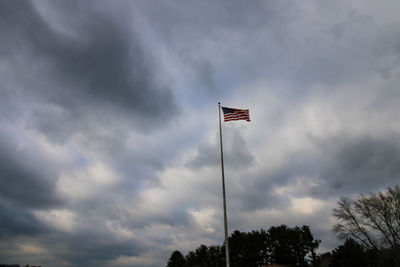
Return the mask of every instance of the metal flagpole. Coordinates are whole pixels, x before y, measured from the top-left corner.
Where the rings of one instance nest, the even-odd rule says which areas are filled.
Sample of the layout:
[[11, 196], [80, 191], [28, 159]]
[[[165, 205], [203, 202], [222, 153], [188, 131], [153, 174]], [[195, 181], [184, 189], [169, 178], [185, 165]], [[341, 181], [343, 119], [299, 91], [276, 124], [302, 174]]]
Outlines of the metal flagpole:
[[222, 185], [223, 199], [224, 219], [225, 240], [226, 252], [226, 267], [230, 267], [229, 247], [228, 240], [228, 229], [227, 220], [226, 201], [225, 187], [224, 168], [223, 152], [222, 137], [221, 117], [221, 109], [220, 102], [218, 103], [219, 115], [219, 119], [220, 139], [221, 161], [222, 179]]

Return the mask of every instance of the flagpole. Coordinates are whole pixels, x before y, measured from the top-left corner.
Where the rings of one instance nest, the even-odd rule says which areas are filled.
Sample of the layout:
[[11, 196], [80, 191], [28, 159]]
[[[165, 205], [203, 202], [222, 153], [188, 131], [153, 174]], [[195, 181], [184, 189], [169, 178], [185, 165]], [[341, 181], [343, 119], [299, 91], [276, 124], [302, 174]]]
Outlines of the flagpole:
[[227, 221], [226, 200], [225, 187], [224, 168], [223, 151], [222, 136], [221, 115], [221, 109], [220, 102], [218, 102], [219, 118], [220, 141], [221, 161], [222, 181], [223, 204], [224, 214], [224, 228], [225, 234], [226, 262], [226, 267], [230, 267], [229, 247], [228, 240], [228, 228]]

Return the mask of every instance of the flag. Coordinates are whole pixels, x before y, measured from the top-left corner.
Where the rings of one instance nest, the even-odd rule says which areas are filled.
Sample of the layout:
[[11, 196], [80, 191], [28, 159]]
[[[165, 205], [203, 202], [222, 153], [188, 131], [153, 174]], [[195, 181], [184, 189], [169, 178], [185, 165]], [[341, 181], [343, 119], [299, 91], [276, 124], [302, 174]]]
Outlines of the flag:
[[224, 115], [224, 122], [236, 120], [245, 120], [249, 122], [250, 122], [249, 111], [249, 109], [237, 109], [233, 108], [221, 107], [223, 111]]

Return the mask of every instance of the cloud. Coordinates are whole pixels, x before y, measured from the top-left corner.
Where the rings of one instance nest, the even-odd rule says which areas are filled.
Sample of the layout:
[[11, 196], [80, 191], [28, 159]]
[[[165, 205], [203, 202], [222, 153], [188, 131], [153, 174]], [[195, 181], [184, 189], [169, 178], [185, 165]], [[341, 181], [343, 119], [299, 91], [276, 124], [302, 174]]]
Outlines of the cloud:
[[2, 219], [0, 223], [2, 229], [1, 236], [3, 240], [8, 240], [10, 237], [11, 239], [16, 235], [21, 235], [34, 236], [42, 233], [47, 231], [45, 227], [39, 222], [31, 212], [25, 210], [14, 206], [10, 206], [7, 202], [0, 202], [0, 212]]
[[[0, 141], [0, 181], [3, 185], [0, 190], [2, 198], [16, 205], [28, 207], [41, 208], [56, 206], [61, 204], [61, 199], [56, 195], [54, 191], [56, 184], [57, 170], [50, 165], [46, 165], [49, 167], [43, 167], [43, 161], [47, 161], [47, 163], [55, 162], [49, 158], [46, 159], [47, 155], [37, 147], [29, 147], [18, 149], [18, 144], [14, 138], [7, 134], [2, 134]], [[39, 154], [43, 158], [38, 158]]]
[[[332, 165], [327, 167], [323, 174], [329, 181], [330, 186], [338, 189], [345, 190], [350, 187], [354, 190], [367, 190], [373, 186], [380, 187], [385, 184], [395, 182], [398, 178], [398, 160], [399, 148], [396, 140], [385, 139], [381, 140], [369, 137], [362, 137], [355, 140], [346, 140], [345, 137], [337, 151], [332, 159]], [[363, 189], [365, 184], [368, 184], [367, 188]]]
[[[7, 37], [4, 43], [8, 52], [6, 58], [17, 71], [21, 64], [15, 58], [22, 55], [31, 60], [27, 66], [37, 69], [24, 74], [24, 82], [19, 82], [22, 92], [36, 90], [30, 105], [34, 105], [29, 122], [31, 126], [46, 134], [52, 141], [62, 140], [83, 128], [93, 120], [101, 124], [107, 123], [113, 116], [122, 117], [130, 124], [135, 123], [137, 131], [145, 131], [165, 123], [174, 117], [178, 110], [172, 91], [166, 85], [158, 84], [155, 77], [157, 75], [150, 56], [146, 54], [132, 28], [103, 14], [80, 8], [76, 4], [65, 11], [80, 14], [84, 12], [86, 19], [79, 20], [79, 28], [68, 29], [73, 32], [73, 36], [68, 35], [49, 24], [41, 15], [33, 3], [24, 2], [16, 7], [14, 2], [2, 2], [4, 16], [1, 29]], [[56, 12], [52, 6], [48, 12]], [[88, 115], [87, 110], [93, 110]], [[19, 12], [12, 12], [16, 8]]]
[[[223, 142], [225, 152], [225, 156], [226, 164], [231, 168], [240, 168], [244, 166], [248, 166], [252, 164], [254, 160], [254, 158], [247, 146], [245, 141], [240, 135], [234, 128], [228, 129], [224, 134], [224, 138]], [[210, 144], [203, 144], [199, 147], [197, 155], [192, 159], [187, 162], [187, 166], [194, 169], [198, 169], [204, 167], [220, 167], [220, 152], [219, 139], [217, 144], [217, 142]]]
[[172, 251], [178, 249], [185, 253], [202, 244], [222, 244], [223, 226], [217, 102], [228, 106], [250, 108], [251, 123], [239, 122], [224, 123], [223, 130], [229, 229], [248, 231], [285, 223], [291, 226], [308, 224], [326, 251], [339, 245], [330, 229], [334, 222], [330, 213], [339, 197], [374, 191], [397, 183], [400, 124], [398, 117], [399, 81], [399, 15], [392, 2], [310, 1], [294, 5], [292, 1], [242, 3], [236, 0], [227, 2], [162, 1], [156, 4], [149, 2], [99, 1], [79, 2], [0, 1], [0, 79], [0, 215], [1, 238], [0, 257], [6, 261], [51, 266], [160, 266], [166, 262]]

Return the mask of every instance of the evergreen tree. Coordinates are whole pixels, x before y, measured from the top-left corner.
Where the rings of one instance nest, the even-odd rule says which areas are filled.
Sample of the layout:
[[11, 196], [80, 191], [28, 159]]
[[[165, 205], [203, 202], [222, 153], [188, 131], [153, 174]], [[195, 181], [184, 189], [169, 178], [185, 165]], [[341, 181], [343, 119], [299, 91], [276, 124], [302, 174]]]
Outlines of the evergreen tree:
[[[268, 231], [263, 230], [250, 232], [246, 233], [238, 231], [234, 231], [228, 239], [230, 250], [231, 267], [256, 267], [263, 266], [267, 264], [276, 263], [297, 266], [308, 266], [307, 257], [313, 258], [315, 263], [316, 257], [315, 251], [318, 247], [320, 241], [314, 239], [309, 227], [307, 226], [290, 228], [285, 225], [275, 227], [271, 227]], [[209, 246], [201, 245], [194, 251], [190, 251], [183, 260], [180, 252], [175, 251], [171, 257], [167, 267], [174, 266], [178, 266], [195, 267], [199, 266], [206, 267], [225, 267], [225, 245], [219, 246]], [[180, 265], [171, 265], [173, 264], [182, 264]]]
[[167, 264], [167, 267], [185, 267], [186, 261], [184, 257], [180, 251], [174, 251], [171, 256]]

